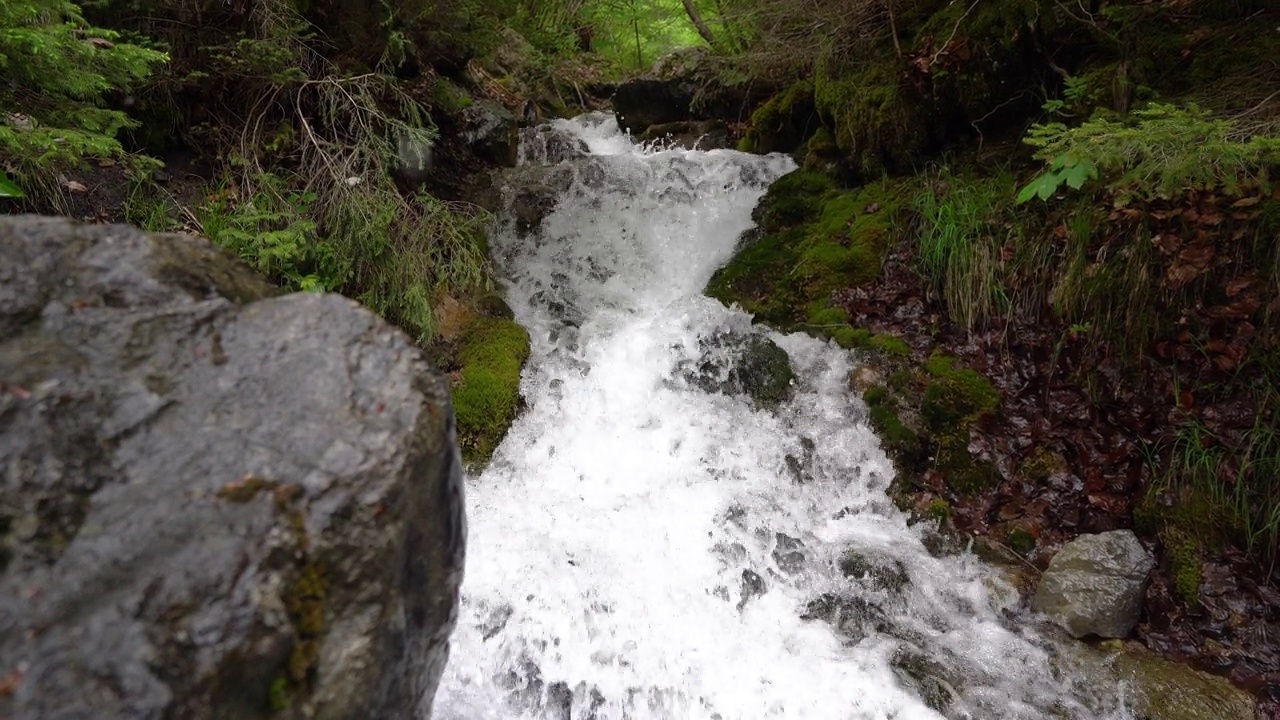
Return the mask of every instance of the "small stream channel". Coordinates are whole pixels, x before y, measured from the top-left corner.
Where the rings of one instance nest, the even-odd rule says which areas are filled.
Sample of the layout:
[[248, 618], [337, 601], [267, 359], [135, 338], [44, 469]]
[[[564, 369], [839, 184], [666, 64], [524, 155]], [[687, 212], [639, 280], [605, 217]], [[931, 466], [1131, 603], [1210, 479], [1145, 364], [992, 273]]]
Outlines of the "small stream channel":
[[[461, 615], [434, 712], [442, 720], [552, 718], [557, 720], [746, 719], [1128, 718], [1115, 686], [1078, 668], [1070, 646], [1059, 647], [1018, 611], [1016, 591], [970, 554], [934, 558], [923, 544], [925, 525], [911, 525], [884, 493], [894, 471], [865, 421], [865, 408], [848, 384], [858, 358], [822, 340], [753, 328], [748, 316], [700, 294], [711, 273], [729, 258], [767, 184], [794, 168], [789, 157], [639, 147], [618, 131], [611, 115], [588, 115], [556, 126], [587, 143], [592, 156], [576, 164], [575, 179], [535, 236], [520, 239], [509, 221], [494, 235], [493, 248], [517, 320], [530, 331], [533, 351], [521, 384], [528, 405], [483, 473], [468, 479], [469, 549]], [[724, 339], [762, 333], [787, 352], [796, 375], [789, 399], [773, 408], [693, 382], [689, 367], [727, 374], [732, 358]]]

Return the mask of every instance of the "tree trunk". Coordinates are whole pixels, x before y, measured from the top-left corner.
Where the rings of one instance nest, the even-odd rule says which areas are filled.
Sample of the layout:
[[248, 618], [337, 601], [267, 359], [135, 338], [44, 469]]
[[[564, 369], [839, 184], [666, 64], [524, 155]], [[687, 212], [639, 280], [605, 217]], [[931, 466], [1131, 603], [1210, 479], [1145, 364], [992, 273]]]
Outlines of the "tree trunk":
[[682, 0], [683, 5], [689, 18], [695, 27], [700, 36], [712, 47], [716, 47], [717, 43], [715, 37], [695, 6], [693, 0]]

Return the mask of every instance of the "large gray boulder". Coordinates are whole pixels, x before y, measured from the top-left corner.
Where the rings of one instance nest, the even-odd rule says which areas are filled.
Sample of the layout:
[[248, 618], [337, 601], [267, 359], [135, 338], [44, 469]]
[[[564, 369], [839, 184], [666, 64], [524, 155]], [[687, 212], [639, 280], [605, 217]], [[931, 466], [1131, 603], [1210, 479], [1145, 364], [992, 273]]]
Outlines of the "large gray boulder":
[[465, 528], [461, 481], [447, 386], [405, 336], [353, 302], [331, 294], [283, 295], [206, 241], [179, 235], [149, 235], [124, 226], [82, 226], [60, 219], [0, 216], [0, 679], [0, 718], [44, 719], [426, 718], [447, 656], [463, 565]]
[[1066, 544], [1052, 559], [1041, 579], [1034, 600], [1034, 607], [1077, 638], [1094, 635], [1106, 638], [1121, 638], [1130, 634], [1139, 617], [1146, 583], [1154, 562], [1130, 530], [1117, 530], [1097, 534], [1083, 535]]

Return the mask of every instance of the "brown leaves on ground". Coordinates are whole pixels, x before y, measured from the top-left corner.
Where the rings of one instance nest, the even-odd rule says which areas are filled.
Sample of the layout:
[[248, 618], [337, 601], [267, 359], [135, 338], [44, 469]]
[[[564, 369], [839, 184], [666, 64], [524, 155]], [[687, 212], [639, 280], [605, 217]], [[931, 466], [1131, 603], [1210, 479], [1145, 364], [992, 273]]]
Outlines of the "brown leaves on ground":
[[[1250, 270], [1224, 262], [1230, 253], [1216, 244], [1222, 237], [1202, 230], [1233, 223], [1227, 212], [1235, 200], [1205, 196], [1186, 208], [1128, 208], [1113, 214], [1113, 222], [1132, 239], [1137, 221], [1158, 226], [1151, 238], [1168, 264], [1162, 274], [1172, 289], [1203, 278], [1212, 285], [1208, 303], [1185, 309], [1181, 332], [1157, 339], [1138, 368], [1086, 333], [1066, 332], [1057, 321], [1043, 317], [1015, 318], [969, 334], [945, 321], [945, 311], [920, 280], [911, 248], [900, 243], [888, 254], [881, 277], [871, 284], [838, 291], [832, 300], [849, 313], [851, 324], [906, 340], [918, 363], [937, 347], [991, 378], [1003, 397], [998, 415], [974, 427], [969, 448], [993, 460], [1002, 480], [996, 488], [967, 499], [949, 492], [940, 473], [927, 471], [913, 498], [922, 507], [939, 495], [952, 502], [952, 522], [960, 529], [1010, 544], [1011, 532], [1032, 538], [1035, 546], [1023, 555], [1042, 569], [1060, 545], [1078, 534], [1133, 526], [1133, 509], [1153, 480], [1146, 448], [1175, 435], [1181, 423], [1193, 419], [1223, 438], [1239, 437], [1255, 420], [1253, 401], [1233, 378], [1264, 337], [1257, 324], [1262, 305], [1262, 281]], [[1238, 552], [1205, 559], [1205, 593], [1199, 606], [1189, 606], [1177, 597], [1168, 564], [1155, 573], [1138, 636], [1153, 650], [1227, 676], [1267, 702], [1271, 693], [1280, 702], [1280, 591]], [[1203, 388], [1232, 389], [1210, 395]], [[1249, 211], [1248, 202], [1233, 211]]]

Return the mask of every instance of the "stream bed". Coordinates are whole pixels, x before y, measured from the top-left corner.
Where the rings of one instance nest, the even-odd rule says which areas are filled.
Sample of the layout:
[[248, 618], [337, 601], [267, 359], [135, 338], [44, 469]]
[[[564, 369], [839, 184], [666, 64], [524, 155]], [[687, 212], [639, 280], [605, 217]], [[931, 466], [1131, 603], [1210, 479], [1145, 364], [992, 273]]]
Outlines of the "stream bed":
[[[1017, 591], [971, 553], [937, 558], [926, 550], [927, 523], [911, 525], [885, 494], [894, 470], [866, 422], [866, 408], [849, 386], [858, 357], [823, 340], [753, 327], [749, 316], [700, 294], [708, 279], [731, 256], [767, 184], [795, 168], [790, 157], [638, 146], [618, 130], [611, 115], [595, 114], [554, 123], [556, 132], [584, 141], [591, 155], [574, 161], [574, 180], [535, 233], [522, 237], [508, 217], [493, 237], [491, 247], [515, 317], [531, 333], [532, 353], [521, 380], [526, 408], [482, 473], [467, 478], [468, 554], [459, 621], [434, 711], [441, 720], [579, 720], [1040, 718], [1127, 719], [1121, 690], [1039, 629], [1035, 619], [1018, 609]], [[706, 373], [731, 378], [740, 339], [759, 337], [785, 350], [794, 372], [786, 398], [775, 404], [708, 386]]]

